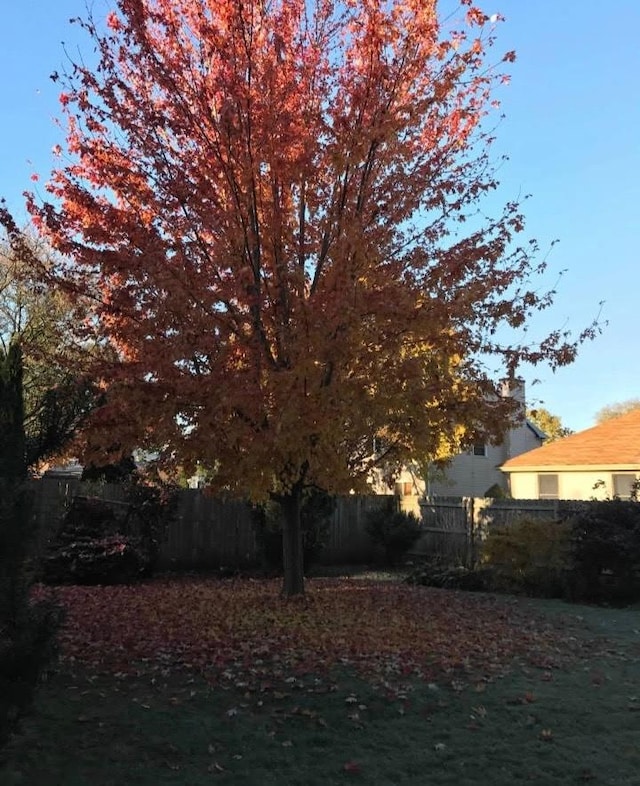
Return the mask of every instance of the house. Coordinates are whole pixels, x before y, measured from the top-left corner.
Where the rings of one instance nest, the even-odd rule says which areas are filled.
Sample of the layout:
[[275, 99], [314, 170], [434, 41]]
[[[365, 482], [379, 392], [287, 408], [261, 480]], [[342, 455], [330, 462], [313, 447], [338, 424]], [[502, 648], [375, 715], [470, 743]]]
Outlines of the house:
[[47, 468], [42, 474], [42, 478], [53, 479], [61, 481], [81, 480], [84, 467], [76, 460], [74, 459], [64, 464], [55, 464]]
[[435, 469], [426, 480], [419, 475], [418, 469], [407, 464], [397, 476], [393, 487], [385, 486], [379, 479], [374, 487], [379, 494], [392, 491], [400, 496], [403, 509], [417, 509], [417, 500], [423, 496], [455, 496], [484, 497], [491, 488], [497, 486], [507, 491], [506, 478], [500, 468], [508, 459], [542, 446], [546, 436], [539, 428], [525, 417], [525, 386], [522, 380], [503, 383], [501, 392], [503, 396], [513, 397], [519, 404], [521, 417], [506, 433], [500, 444], [478, 443], [468, 450], [454, 457], [446, 467]]
[[542, 499], [601, 499], [614, 497], [629, 498], [640, 475], [640, 409], [638, 409], [557, 441], [511, 458], [502, 464], [501, 470], [508, 475], [511, 495], [515, 498]]

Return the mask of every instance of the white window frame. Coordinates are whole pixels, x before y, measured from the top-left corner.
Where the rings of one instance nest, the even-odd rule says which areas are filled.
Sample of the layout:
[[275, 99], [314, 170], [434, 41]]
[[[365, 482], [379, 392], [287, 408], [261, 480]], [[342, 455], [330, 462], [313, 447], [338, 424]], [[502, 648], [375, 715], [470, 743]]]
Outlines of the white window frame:
[[[538, 499], [559, 499], [559, 475], [556, 473], [537, 473]], [[555, 491], [543, 491], [541, 480], [555, 478]]]
[[[613, 496], [622, 499], [631, 499], [632, 485], [638, 481], [638, 475], [634, 472], [615, 472], [611, 474], [611, 487]], [[622, 494], [616, 487], [616, 478], [628, 478], [631, 480], [630, 487], [627, 493]]]

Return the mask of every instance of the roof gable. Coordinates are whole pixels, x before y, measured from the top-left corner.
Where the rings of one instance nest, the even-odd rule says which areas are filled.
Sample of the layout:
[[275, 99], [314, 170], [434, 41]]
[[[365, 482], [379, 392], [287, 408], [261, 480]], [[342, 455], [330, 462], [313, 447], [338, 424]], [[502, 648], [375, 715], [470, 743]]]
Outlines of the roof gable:
[[527, 418], [525, 421], [526, 426], [531, 430], [538, 439], [543, 440], [547, 439], [547, 434], [534, 423]]
[[506, 461], [501, 468], [505, 471], [539, 467], [564, 466], [605, 467], [626, 465], [629, 469], [640, 468], [640, 408], [618, 417], [606, 421], [598, 425], [519, 455]]

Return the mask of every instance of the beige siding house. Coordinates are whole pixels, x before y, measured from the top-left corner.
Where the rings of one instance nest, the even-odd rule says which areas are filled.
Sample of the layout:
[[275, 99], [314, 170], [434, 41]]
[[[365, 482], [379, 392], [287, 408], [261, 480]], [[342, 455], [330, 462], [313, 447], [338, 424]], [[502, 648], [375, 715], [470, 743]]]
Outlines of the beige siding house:
[[624, 498], [630, 496], [635, 483], [640, 477], [640, 409], [610, 420], [591, 428], [507, 460], [500, 469], [508, 476], [511, 495], [515, 498], [538, 499], [602, 499], [617, 496]]
[[483, 497], [490, 488], [497, 485], [507, 491], [507, 479], [499, 467], [510, 458], [539, 447], [544, 443], [545, 435], [539, 428], [525, 418], [525, 389], [522, 380], [515, 386], [503, 385], [502, 395], [515, 397], [521, 407], [522, 420], [509, 430], [501, 444], [480, 443], [453, 458], [449, 465], [441, 470], [434, 471], [428, 479], [423, 478], [416, 467], [408, 466], [397, 476], [393, 487], [384, 484], [379, 478], [374, 487], [378, 493], [394, 492], [401, 497], [404, 509], [418, 509], [418, 500], [423, 496], [460, 496]]
[[541, 446], [546, 436], [532, 423], [526, 421], [508, 431], [503, 443], [497, 445], [487, 444], [477, 444], [470, 450], [455, 457], [445, 470], [431, 479], [425, 492], [431, 496], [459, 496], [484, 497], [489, 489], [496, 485], [508, 491], [506, 479], [500, 467], [509, 458]]

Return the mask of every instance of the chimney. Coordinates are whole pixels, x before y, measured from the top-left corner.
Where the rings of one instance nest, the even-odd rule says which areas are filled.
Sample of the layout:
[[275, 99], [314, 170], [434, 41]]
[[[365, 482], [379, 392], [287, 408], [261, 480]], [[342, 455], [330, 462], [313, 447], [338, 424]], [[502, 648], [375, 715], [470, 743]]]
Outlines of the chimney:
[[504, 459], [505, 461], [522, 451], [514, 450], [518, 443], [518, 440], [514, 430], [525, 423], [526, 416], [525, 385], [524, 379], [517, 377], [511, 377], [501, 381], [500, 393], [502, 398], [510, 398], [516, 403], [516, 407], [512, 417], [511, 426], [506, 429], [503, 442]]
[[501, 396], [505, 398], [511, 398], [518, 402], [524, 411], [526, 405], [525, 396], [525, 380], [519, 377], [513, 377], [502, 381], [501, 386]]

